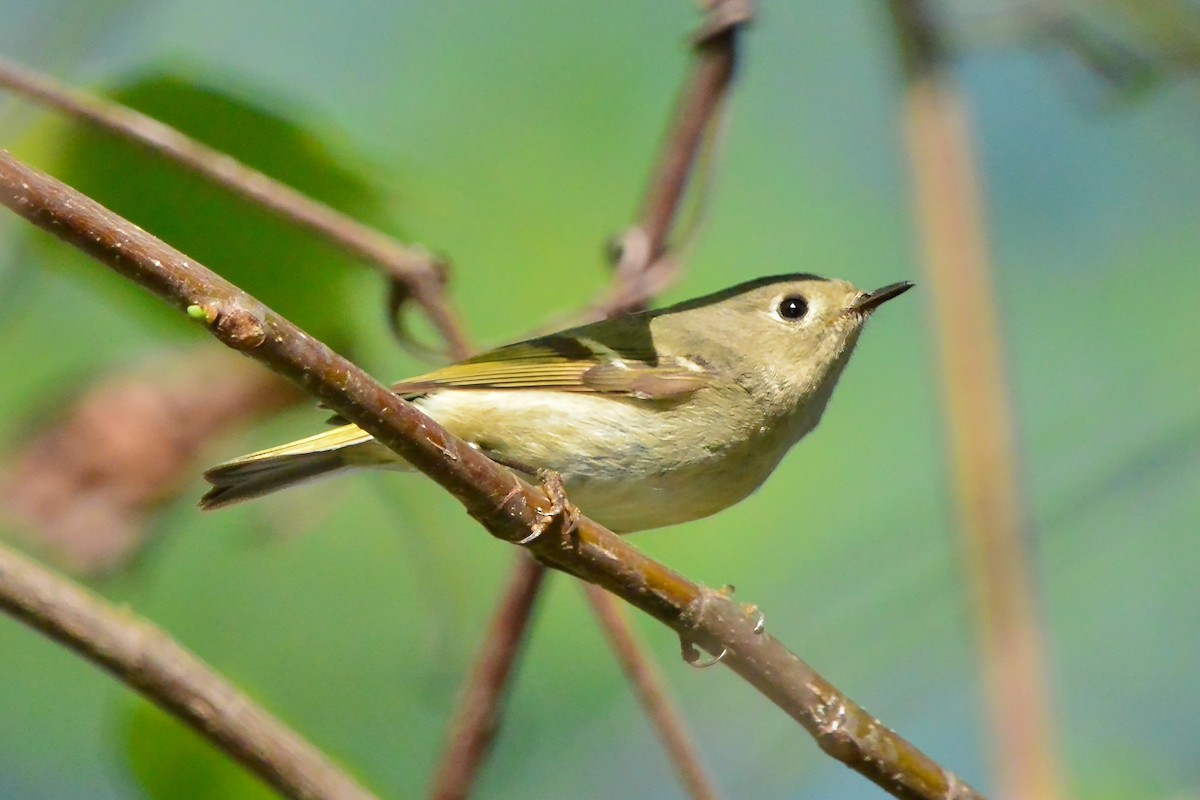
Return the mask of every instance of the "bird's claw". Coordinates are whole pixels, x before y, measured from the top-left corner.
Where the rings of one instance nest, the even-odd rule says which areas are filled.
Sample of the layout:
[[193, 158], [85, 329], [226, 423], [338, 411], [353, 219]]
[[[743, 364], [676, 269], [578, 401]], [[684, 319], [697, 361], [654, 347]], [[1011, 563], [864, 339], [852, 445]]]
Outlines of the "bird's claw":
[[516, 543], [523, 546], [531, 544], [543, 535], [555, 518], [562, 517], [562, 535], [569, 535], [578, 529], [580, 510], [570, 502], [566, 494], [560, 473], [549, 470], [541, 472], [542, 487], [552, 503], [548, 510], [537, 509], [536, 513], [540, 518], [533, 524], [530, 534]]

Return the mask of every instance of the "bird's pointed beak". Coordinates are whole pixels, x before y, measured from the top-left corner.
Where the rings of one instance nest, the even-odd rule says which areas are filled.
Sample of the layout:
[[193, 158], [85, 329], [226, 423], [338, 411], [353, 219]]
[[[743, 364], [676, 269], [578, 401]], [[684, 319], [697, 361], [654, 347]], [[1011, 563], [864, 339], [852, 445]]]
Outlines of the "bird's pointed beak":
[[848, 310], [858, 315], [865, 316], [884, 303], [902, 294], [912, 288], [914, 284], [908, 281], [897, 282], [860, 296]]

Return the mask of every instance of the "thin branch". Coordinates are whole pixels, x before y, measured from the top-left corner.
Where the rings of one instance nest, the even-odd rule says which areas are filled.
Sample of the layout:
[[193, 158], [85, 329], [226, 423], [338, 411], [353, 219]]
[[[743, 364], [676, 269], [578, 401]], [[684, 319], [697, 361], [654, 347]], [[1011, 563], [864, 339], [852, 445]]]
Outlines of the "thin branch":
[[0, 547], [0, 608], [100, 666], [196, 730], [284, 796], [317, 800], [368, 800], [375, 797], [328, 761], [319, 751], [258, 706], [154, 625], [87, 593], [71, 581], [58, 576], [6, 548]]
[[[590, 319], [612, 316], [644, 306], [656, 294], [668, 286], [678, 272], [679, 259], [669, 251], [668, 236], [675, 223], [696, 160], [720, 123], [720, 113], [731, 84], [736, 61], [738, 29], [750, 20], [751, 8], [748, 0], [705, 0], [706, 16], [694, 39], [697, 54], [694, 66], [673, 119], [659, 161], [645, 190], [639, 224], [625, 234], [612, 284], [603, 301], [583, 315]], [[438, 767], [435, 794], [443, 786], [454, 787], [445, 797], [466, 797], [489, 751], [493, 727], [499, 724], [500, 705], [509, 676], [495, 671], [500, 666], [513, 667], [513, 659], [490, 662], [505, 647], [484, 642], [477, 664], [461, 691], [452, 726], [454, 733]], [[525, 584], [517, 577], [507, 586], [488, 634], [508, 643], [524, 634], [527, 620], [503, 612], [513, 604], [524, 603]], [[685, 778], [701, 774], [697, 764], [676, 759], [676, 767]], [[672, 758], [686, 749], [668, 739], [664, 743]], [[611, 621], [601, 613], [600, 622], [607, 627]], [[485, 703], [485, 707], [469, 708], [472, 703]], [[526, 615], [533, 607], [526, 603]], [[666, 730], [656, 722], [656, 730]]]
[[613, 651], [633, 688], [644, 711], [657, 731], [670, 757], [689, 796], [697, 800], [716, 800], [719, 796], [705, 770], [681, 716], [667, 692], [662, 676], [637, 640], [626, 616], [611, 594], [593, 584], [584, 583], [583, 587], [588, 600]]
[[[667, 240], [703, 141], [732, 82], [737, 58], [737, 42], [741, 26], [749, 20], [749, 3], [725, 1], [710, 3], [709, 15], [695, 38], [696, 62], [689, 80], [685, 87], [664, 149], [647, 185], [638, 224], [649, 243], [648, 261], [652, 262], [667, 251]], [[720, 11], [732, 11], [736, 5], [741, 12], [737, 17]]]
[[658, 162], [646, 187], [637, 224], [622, 237], [613, 284], [594, 310], [595, 317], [613, 316], [642, 308], [652, 297], [670, 284], [678, 272], [679, 262], [670, 252], [669, 235], [675, 223], [699, 154], [720, 124], [721, 111], [732, 85], [737, 63], [738, 40], [741, 29], [753, 17], [750, 0], [705, 0], [706, 14], [700, 28], [693, 38], [696, 53], [695, 64], [683, 90]]
[[403, 246], [390, 237], [209, 146], [164, 123], [122, 105], [65, 86], [40, 73], [0, 57], [0, 86], [28, 99], [50, 107], [73, 118], [141, 146], [213, 182], [240, 197], [257, 204], [296, 225], [318, 235], [360, 259], [374, 264], [388, 281], [408, 287], [407, 296], [419, 303], [455, 358], [464, 358], [471, 352], [466, 337], [450, 308], [442, 290], [446, 281], [446, 265], [425, 251]]
[[202, 324], [220, 341], [270, 367], [376, 438], [453, 495], [493, 536], [511, 543], [526, 542], [531, 553], [545, 564], [602, 586], [674, 630], [683, 640], [725, 657], [723, 661], [807, 729], [823, 749], [898, 797], [925, 800], [977, 798], [981, 796], [849, 700], [757, 625], [756, 619], [721, 594], [702, 587], [645, 556], [626, 541], [584, 516], [572, 527], [556, 523], [530, 540], [554, 511], [549, 498], [456, 437], [365, 372], [221, 277], [72, 189], [0, 152], [0, 203], [140, 285]]
[[944, 51], [928, 4], [922, 0], [889, 0], [907, 76], [907, 140], [913, 175], [916, 207], [932, 289], [950, 445], [963, 530], [961, 542], [980, 618], [980, 649], [991, 715], [1000, 796], [1014, 800], [1052, 800], [1063, 796], [1060, 765], [1048, 715], [1050, 693], [1046, 685], [1043, 648], [1024, 538], [1024, 505], [1015, 475], [1014, 424], [1008, 398], [974, 147], [960, 97], [946, 68]]
[[438, 800], [460, 800], [468, 796], [498, 731], [503, 699], [509, 678], [514, 668], [546, 571], [544, 567], [521, 553], [508, 586], [489, 626], [473, 669], [463, 685], [453, 720], [447, 731], [446, 744], [428, 796]]

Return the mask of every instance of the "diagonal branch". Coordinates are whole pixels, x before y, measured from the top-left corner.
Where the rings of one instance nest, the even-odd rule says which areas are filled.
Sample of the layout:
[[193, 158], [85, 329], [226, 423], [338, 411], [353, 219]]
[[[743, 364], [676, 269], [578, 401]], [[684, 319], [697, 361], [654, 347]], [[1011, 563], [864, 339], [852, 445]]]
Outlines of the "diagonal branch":
[[100, 666], [197, 731], [285, 797], [309, 800], [371, 800], [374, 796], [329, 762], [320, 752], [258, 706], [158, 628], [122, 609], [115, 608], [67, 579], [58, 576], [6, 548], [0, 547], [0, 608]]
[[732, 84], [737, 58], [737, 43], [741, 27], [750, 20], [750, 4], [743, 1], [717, 0], [708, 2], [708, 13], [700, 29], [694, 36], [696, 59], [691, 76], [685, 84], [663, 152], [646, 188], [638, 225], [648, 243], [647, 260], [652, 263], [667, 252], [667, 241], [702, 145]]
[[472, 672], [463, 684], [452, 721], [447, 731], [445, 747], [428, 795], [436, 800], [455, 800], [468, 796], [499, 728], [502, 700], [517, 659], [546, 574], [546, 567], [521, 554], [486, 633]]
[[626, 541], [584, 516], [572, 531], [555, 524], [531, 540], [554, 506], [549, 498], [456, 437], [347, 360], [221, 277], [72, 189], [0, 152], [0, 203], [136, 283], [203, 324], [218, 340], [278, 372], [366, 431], [447, 490], [495, 537], [511, 543], [522, 542], [543, 563], [604, 587], [674, 630], [683, 640], [725, 657], [723, 662], [801, 724], [824, 750], [898, 797], [918, 800], [979, 799], [980, 795], [850, 700], [758, 626], [755, 619], [727, 598], [693, 582], [645, 556]]
[[917, 218], [924, 242], [924, 264], [931, 278], [952, 464], [957, 487], [963, 551], [981, 622], [979, 627], [985, 689], [989, 701], [1000, 796], [1012, 800], [1051, 800], [1064, 796], [1050, 722], [1042, 640], [1024, 536], [1023, 502], [1016, 478], [1013, 418], [1007, 394], [1000, 337], [973, 144], [960, 97], [946, 67], [946, 55], [928, 0], [889, 0], [907, 80], [907, 138]]
[[697, 800], [716, 800], [718, 795], [702, 763], [680, 714], [666, 691], [662, 676], [637, 640], [624, 612], [611, 595], [596, 585], [584, 583], [583, 587], [589, 602], [606, 636], [641, 704], [663, 743], [689, 796]]
[[738, 58], [738, 40], [741, 29], [753, 17], [750, 0], [705, 0], [705, 18], [693, 39], [696, 56], [690, 77], [686, 81], [658, 162], [647, 184], [636, 224], [621, 239], [613, 284], [594, 310], [594, 317], [614, 316], [641, 308], [674, 280], [679, 268], [679, 261], [670, 251], [669, 238], [701, 152], [720, 124], [722, 110], [732, 85]]
[[[0, 57], [0, 86], [90, 125], [137, 144], [213, 182], [236, 195], [257, 204], [296, 225], [317, 234], [360, 259], [374, 264], [392, 285], [394, 297], [414, 300], [419, 303], [455, 358], [465, 358], [471, 348], [444, 295], [446, 265], [423, 250], [403, 246], [390, 237], [209, 146], [164, 123], [122, 105], [62, 85], [47, 76]], [[399, 313], [399, 300], [394, 300], [394, 313]]]

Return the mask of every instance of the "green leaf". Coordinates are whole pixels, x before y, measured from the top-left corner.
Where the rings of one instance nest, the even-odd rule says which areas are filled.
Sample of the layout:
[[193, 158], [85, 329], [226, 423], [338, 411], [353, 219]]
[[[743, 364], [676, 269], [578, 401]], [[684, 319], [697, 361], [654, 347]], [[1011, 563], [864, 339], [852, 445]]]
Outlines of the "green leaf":
[[188, 728], [156, 707], [144, 701], [138, 701], [129, 718], [126, 740], [129, 765], [134, 777], [149, 797], [173, 800], [265, 800], [276, 797], [267, 787], [245, 769]]
[[[30, 143], [39, 151], [38, 163], [64, 181], [221, 274], [324, 340], [344, 344], [349, 338], [348, 279], [358, 267], [334, 247], [200, 177], [115, 136], [73, 123], [55, 121]], [[358, 219], [380, 216], [380, 198], [368, 182], [338, 162], [346, 161], [298, 123], [194, 79], [162, 73], [132, 80], [111, 93], [116, 100], [174, 126], [196, 138]], [[62, 245], [39, 235], [40, 254], [50, 265], [67, 267], [105, 292], [119, 305], [185, 336], [197, 329], [133, 284], [97, 269]]]

